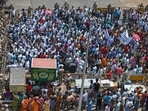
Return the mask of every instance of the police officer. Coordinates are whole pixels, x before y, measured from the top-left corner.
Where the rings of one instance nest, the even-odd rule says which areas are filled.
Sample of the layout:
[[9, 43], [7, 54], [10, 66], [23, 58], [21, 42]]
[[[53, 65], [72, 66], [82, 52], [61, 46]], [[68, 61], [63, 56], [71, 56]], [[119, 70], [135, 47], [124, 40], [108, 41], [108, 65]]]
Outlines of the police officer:
[[64, 9], [67, 10], [69, 9], [69, 5], [67, 1], [68, 0], [65, 0], [65, 2], [63, 6]]
[[59, 5], [57, 1], [56, 2], [54, 6], [55, 9], [59, 9]]
[[96, 0], [93, 4], [93, 11], [95, 12], [97, 9], [97, 5], [98, 7]]
[[29, 6], [27, 10], [27, 13], [28, 17], [31, 16], [31, 13], [33, 9]]

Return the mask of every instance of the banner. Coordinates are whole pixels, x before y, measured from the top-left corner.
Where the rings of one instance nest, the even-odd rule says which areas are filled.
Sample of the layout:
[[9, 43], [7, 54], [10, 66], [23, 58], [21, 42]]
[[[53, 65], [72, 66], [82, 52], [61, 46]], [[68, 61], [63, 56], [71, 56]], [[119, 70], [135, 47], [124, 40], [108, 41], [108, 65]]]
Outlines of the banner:
[[52, 69], [38, 68], [32, 68], [31, 71], [31, 78], [36, 81], [46, 82], [49, 81], [54, 81], [56, 78], [56, 69]]
[[114, 40], [109, 34], [107, 30], [104, 31], [105, 37], [105, 38], [107, 41], [107, 45], [110, 46]]
[[125, 45], [128, 44], [129, 44], [129, 42], [133, 39], [129, 37], [128, 32], [127, 30], [121, 34], [119, 38], [120, 42]]

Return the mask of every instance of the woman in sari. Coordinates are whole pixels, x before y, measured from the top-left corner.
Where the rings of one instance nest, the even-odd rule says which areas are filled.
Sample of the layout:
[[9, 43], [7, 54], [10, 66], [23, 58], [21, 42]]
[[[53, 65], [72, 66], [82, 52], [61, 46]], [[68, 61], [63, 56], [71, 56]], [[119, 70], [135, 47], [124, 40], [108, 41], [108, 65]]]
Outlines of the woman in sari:
[[35, 97], [31, 104], [32, 110], [33, 111], [39, 111], [39, 108], [40, 102], [38, 97]]
[[28, 111], [28, 100], [27, 96], [24, 96], [24, 98], [21, 103], [21, 111]]
[[46, 98], [44, 104], [44, 111], [50, 111], [50, 102], [49, 98]]

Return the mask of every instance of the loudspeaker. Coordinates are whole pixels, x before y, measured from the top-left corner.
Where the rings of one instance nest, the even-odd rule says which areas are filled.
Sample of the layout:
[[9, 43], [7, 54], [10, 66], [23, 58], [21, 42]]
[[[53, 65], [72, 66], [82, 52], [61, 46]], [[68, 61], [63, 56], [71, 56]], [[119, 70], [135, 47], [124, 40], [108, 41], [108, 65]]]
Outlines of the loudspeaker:
[[71, 73], [75, 73], [77, 68], [77, 65], [74, 63], [69, 63], [69, 72]]

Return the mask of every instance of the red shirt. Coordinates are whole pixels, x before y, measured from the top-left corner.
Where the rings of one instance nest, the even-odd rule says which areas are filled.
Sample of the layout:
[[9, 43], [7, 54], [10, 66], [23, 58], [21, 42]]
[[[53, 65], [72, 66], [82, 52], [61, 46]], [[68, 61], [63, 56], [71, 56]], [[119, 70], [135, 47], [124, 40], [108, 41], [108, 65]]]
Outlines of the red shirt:
[[116, 74], [119, 75], [122, 73], [122, 69], [123, 68], [119, 67], [117, 68], [116, 69]]
[[29, 92], [32, 90], [32, 86], [31, 85], [27, 85], [26, 87], [26, 91]]
[[106, 55], [108, 52], [108, 48], [106, 47], [102, 47], [101, 51], [103, 52], [101, 53]]
[[128, 53], [129, 49], [128, 45], [127, 47], [126, 45], [124, 48], [124, 53]]

